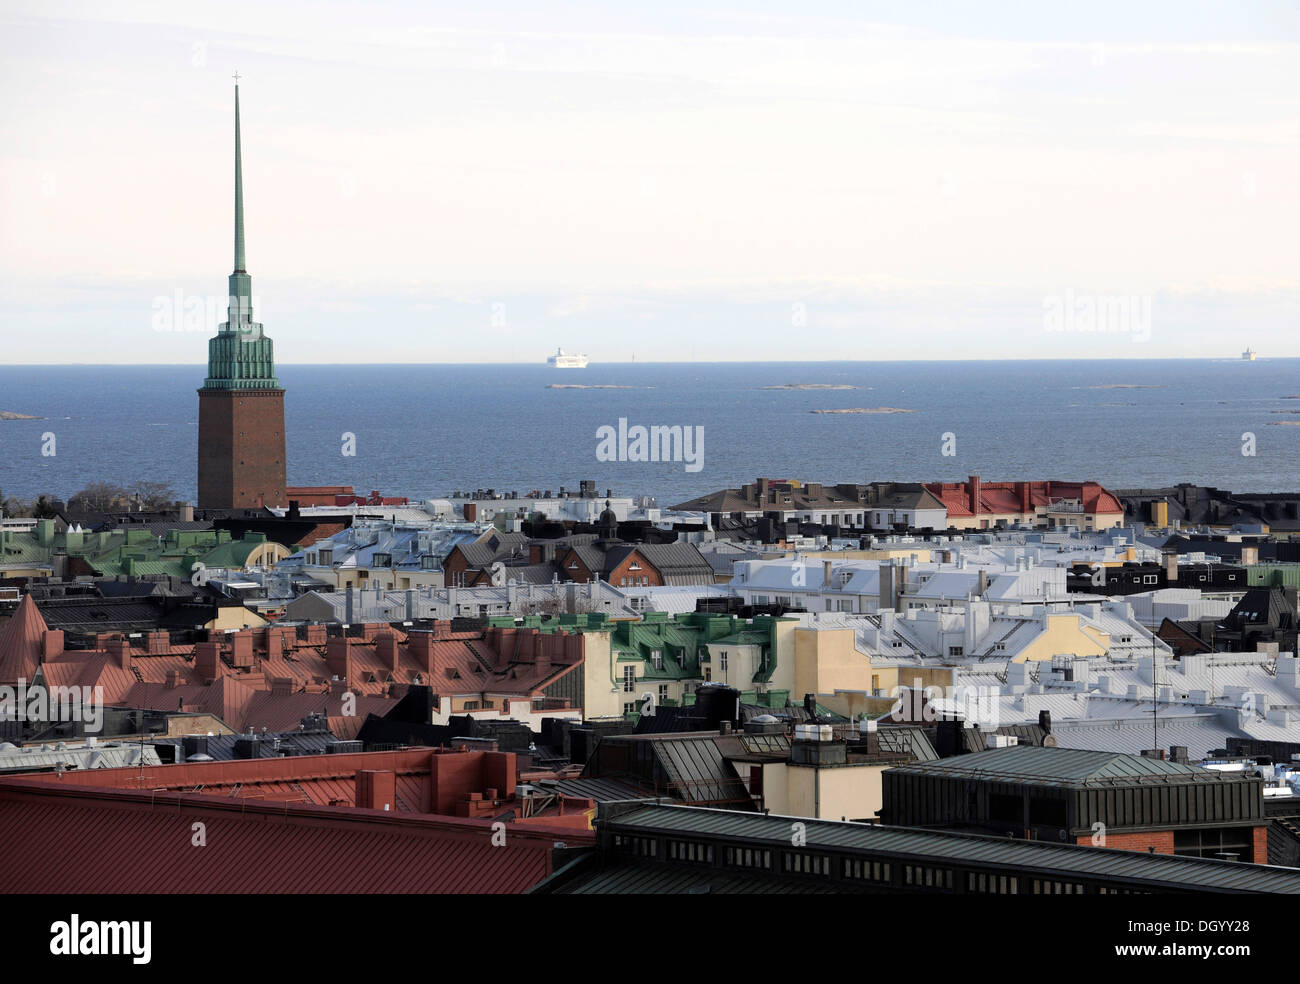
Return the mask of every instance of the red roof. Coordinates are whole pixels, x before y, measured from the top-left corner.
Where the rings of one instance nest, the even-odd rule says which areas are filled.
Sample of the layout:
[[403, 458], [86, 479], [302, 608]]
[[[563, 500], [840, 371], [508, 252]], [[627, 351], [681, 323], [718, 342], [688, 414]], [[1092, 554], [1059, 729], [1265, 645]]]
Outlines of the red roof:
[[20, 603], [18, 609], [0, 633], [0, 684], [14, 684], [21, 678], [30, 683], [40, 662], [43, 642], [48, 628], [31, 595], [26, 595]]
[[971, 484], [978, 483], [978, 514], [1026, 514], [1041, 508], [1047, 508], [1063, 500], [1081, 502], [1084, 513], [1098, 515], [1123, 513], [1123, 508], [1116, 496], [1096, 482], [1065, 482], [1056, 480], [1021, 482], [984, 482], [972, 475], [972, 480], [952, 483], [926, 483], [925, 487], [944, 503], [949, 517], [970, 517], [977, 515]]
[[[237, 731], [255, 728], [291, 731], [308, 712], [340, 716], [344, 692], [356, 694], [358, 719], [369, 713], [384, 714], [411, 684], [427, 685], [443, 696], [486, 693], [498, 696], [533, 697], [583, 662], [583, 636], [579, 633], [540, 633], [535, 630], [491, 629], [486, 635], [453, 632], [442, 622], [435, 631], [412, 635], [387, 625], [366, 624], [362, 636], [326, 638], [324, 626], [312, 626], [307, 639], [299, 639], [292, 626], [240, 630], [209, 644], [172, 646], [144, 640], [136, 647], [121, 639], [103, 638], [98, 649], [61, 652], [61, 643], [42, 664], [49, 685], [101, 687], [105, 705], [214, 713]], [[46, 625], [29, 596], [0, 636], [0, 652], [16, 670], [14, 678], [25, 669], [29, 680], [38, 662]]]
[[[278, 893], [521, 893], [550, 874], [553, 843], [590, 844], [595, 837], [574, 830], [512, 828], [503, 846], [493, 846], [491, 820], [381, 813], [371, 810], [264, 802], [180, 793], [137, 792], [6, 779], [0, 781], [0, 865], [8, 892], [88, 894], [111, 893], [259, 894]], [[195, 822], [204, 824], [205, 846], [194, 846]]]
[[[197, 893], [338, 892], [522, 892], [550, 873], [553, 843], [593, 844], [591, 800], [571, 799], [525, 819], [515, 791], [516, 756], [510, 753], [413, 748], [387, 752], [285, 757], [0, 778], [0, 865], [7, 891], [86, 893], [173, 892]], [[504, 846], [493, 846], [493, 825], [499, 818], [508, 824]], [[203, 823], [207, 846], [194, 846], [195, 823]]]

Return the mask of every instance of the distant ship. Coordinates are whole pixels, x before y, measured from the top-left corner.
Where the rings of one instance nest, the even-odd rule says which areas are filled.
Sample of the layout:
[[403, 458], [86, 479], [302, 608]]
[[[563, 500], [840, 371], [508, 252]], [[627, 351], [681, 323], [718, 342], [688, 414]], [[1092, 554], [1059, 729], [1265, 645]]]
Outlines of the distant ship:
[[554, 368], [586, 368], [589, 360], [585, 354], [569, 355], [565, 354], [562, 348], [558, 348], [556, 353], [547, 359], [547, 366]]
[[1241, 358], [1245, 361], [1255, 361], [1257, 353], [1256, 353], [1248, 347], [1242, 354]]

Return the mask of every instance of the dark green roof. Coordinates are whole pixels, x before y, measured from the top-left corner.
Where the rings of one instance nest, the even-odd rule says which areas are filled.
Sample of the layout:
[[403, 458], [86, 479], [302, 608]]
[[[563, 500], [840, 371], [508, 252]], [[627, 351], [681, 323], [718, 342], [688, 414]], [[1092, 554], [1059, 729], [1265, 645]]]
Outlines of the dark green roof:
[[1077, 786], [1108, 786], [1158, 782], [1201, 782], [1230, 781], [1236, 777], [1186, 764], [1132, 754], [1043, 746], [1017, 745], [904, 766], [892, 771], [918, 775]]
[[644, 835], [695, 836], [735, 843], [752, 842], [779, 848], [790, 848], [791, 821], [803, 823], [807, 847], [867, 852], [920, 861], [940, 859], [991, 869], [1014, 869], [1044, 874], [1144, 883], [1156, 892], [1164, 888], [1214, 892], [1300, 894], [1300, 870], [1244, 863], [933, 830], [820, 820], [698, 807], [647, 806], [598, 823], [606, 830]]

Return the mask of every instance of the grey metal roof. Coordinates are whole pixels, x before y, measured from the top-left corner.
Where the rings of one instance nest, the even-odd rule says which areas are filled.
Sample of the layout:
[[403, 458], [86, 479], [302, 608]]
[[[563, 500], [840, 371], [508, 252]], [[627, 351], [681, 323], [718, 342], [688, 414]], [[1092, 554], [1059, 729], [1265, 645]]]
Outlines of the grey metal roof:
[[698, 735], [656, 736], [653, 741], [655, 753], [668, 778], [670, 794], [684, 802], [750, 801], [750, 795], [733, 768], [725, 759], [717, 745], [716, 734]]
[[1156, 781], [1211, 782], [1224, 780], [1224, 775], [1195, 766], [1140, 755], [1069, 748], [1017, 745], [899, 767], [895, 772], [930, 776], [971, 778], [1013, 782], [1042, 783], [1076, 786], [1109, 786]]
[[890, 753], [911, 755], [917, 762], [936, 761], [939, 756], [921, 727], [895, 726], [878, 727], [876, 732], [881, 750]]
[[1240, 893], [1277, 893], [1300, 894], [1300, 869], [1274, 867], [1237, 862], [1157, 854], [942, 831], [810, 819], [706, 808], [661, 805], [641, 808], [603, 822], [607, 829], [639, 833], [689, 834], [723, 840], [760, 842], [783, 848], [790, 847], [791, 822], [803, 823], [806, 846], [885, 854], [899, 858], [938, 859], [991, 868], [1008, 868], [1081, 878], [1115, 879], [1146, 884], [1155, 890], [1172, 887]]

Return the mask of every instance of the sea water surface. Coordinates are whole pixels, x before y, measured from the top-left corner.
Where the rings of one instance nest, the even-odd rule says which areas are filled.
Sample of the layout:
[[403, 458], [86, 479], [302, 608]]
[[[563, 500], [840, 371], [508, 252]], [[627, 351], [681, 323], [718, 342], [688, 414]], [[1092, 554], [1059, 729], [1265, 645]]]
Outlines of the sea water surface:
[[[1117, 489], [1191, 482], [1239, 491], [1300, 491], [1300, 358], [1247, 362], [1231, 360], [594, 364], [583, 370], [555, 370], [542, 365], [284, 365], [277, 368], [285, 393], [289, 484], [341, 484], [418, 498], [445, 495], [456, 489], [532, 490], [575, 486], [586, 477], [621, 494], [655, 494], [662, 506], [762, 476], [837, 482], [955, 480], [977, 473], [986, 479], [1094, 479]], [[163, 481], [189, 500], [195, 496], [199, 366], [0, 367], [0, 410], [36, 415], [44, 419], [0, 421], [0, 495], [69, 495], [93, 482]], [[599, 461], [597, 431], [622, 419], [633, 425], [703, 427], [703, 468], [692, 473], [683, 462]], [[913, 413], [818, 415], [814, 410], [884, 407]], [[785, 390], [764, 388], [804, 383], [854, 386], [843, 390]], [[345, 455], [345, 434], [355, 435], [355, 456]], [[577, 384], [591, 388], [552, 388], [550, 384]]]

